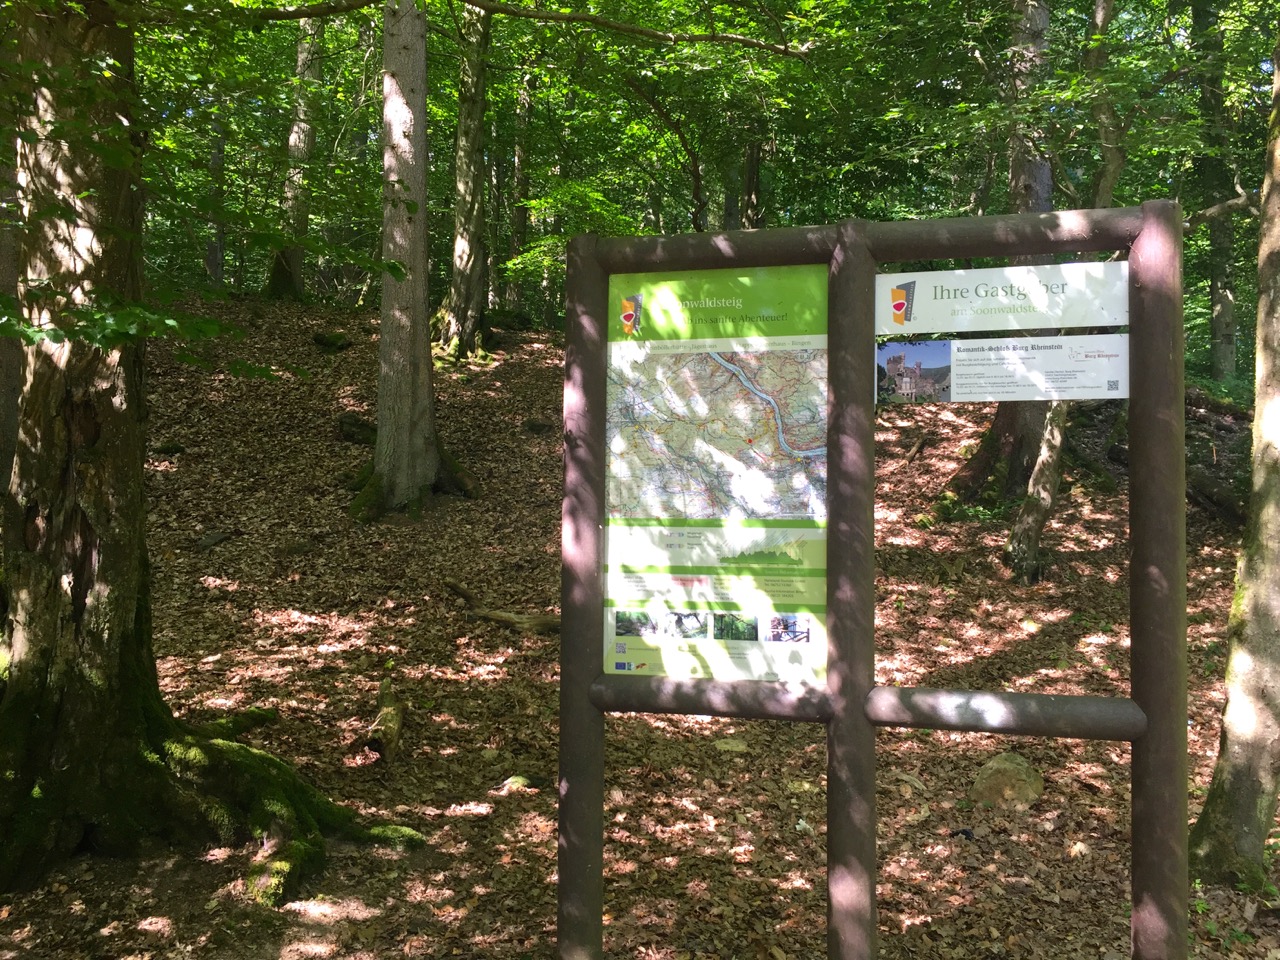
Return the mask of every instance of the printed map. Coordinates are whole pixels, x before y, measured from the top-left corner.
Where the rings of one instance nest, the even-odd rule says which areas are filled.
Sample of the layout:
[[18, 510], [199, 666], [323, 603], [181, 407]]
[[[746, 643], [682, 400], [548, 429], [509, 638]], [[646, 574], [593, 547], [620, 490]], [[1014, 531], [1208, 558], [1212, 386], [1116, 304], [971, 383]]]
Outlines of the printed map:
[[823, 348], [751, 352], [641, 353], [618, 356], [610, 363], [607, 388], [608, 512], [611, 517], [674, 517], [694, 519], [767, 518], [825, 518], [827, 354]]

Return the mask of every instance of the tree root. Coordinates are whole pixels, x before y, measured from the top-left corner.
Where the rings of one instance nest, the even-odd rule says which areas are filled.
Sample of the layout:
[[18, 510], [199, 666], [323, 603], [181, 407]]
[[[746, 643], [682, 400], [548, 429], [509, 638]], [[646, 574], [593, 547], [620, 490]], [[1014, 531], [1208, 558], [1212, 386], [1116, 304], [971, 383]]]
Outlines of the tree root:
[[256, 901], [270, 905], [281, 903], [323, 864], [326, 836], [403, 847], [421, 844], [424, 838], [411, 829], [386, 825], [371, 827], [360, 824], [351, 810], [332, 801], [306, 782], [290, 764], [264, 751], [224, 737], [264, 723], [271, 712], [255, 710], [199, 727], [156, 716], [141, 741], [117, 740], [104, 761], [99, 784], [85, 788], [82, 777], [43, 778], [22, 795], [0, 790], [0, 831], [8, 837], [0, 853], [0, 890], [34, 882], [53, 862], [81, 849], [124, 856], [135, 852], [146, 839], [157, 839], [182, 847], [211, 843], [235, 846], [255, 839], [262, 845], [246, 877], [246, 893]]

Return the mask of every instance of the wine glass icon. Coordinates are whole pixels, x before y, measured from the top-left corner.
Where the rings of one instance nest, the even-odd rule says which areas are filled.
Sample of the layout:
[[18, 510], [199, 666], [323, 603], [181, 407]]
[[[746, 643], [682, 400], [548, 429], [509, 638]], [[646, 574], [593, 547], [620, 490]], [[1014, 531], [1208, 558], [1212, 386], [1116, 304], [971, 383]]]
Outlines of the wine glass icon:
[[628, 336], [635, 336], [641, 334], [642, 297], [639, 293], [622, 298], [621, 316], [624, 334]]

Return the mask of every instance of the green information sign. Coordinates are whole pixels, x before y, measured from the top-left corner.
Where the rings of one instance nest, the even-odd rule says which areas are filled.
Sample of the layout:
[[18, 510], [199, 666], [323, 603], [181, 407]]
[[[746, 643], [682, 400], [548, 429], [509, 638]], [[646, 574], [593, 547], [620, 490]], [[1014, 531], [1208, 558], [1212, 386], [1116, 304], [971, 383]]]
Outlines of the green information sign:
[[656, 273], [611, 276], [606, 423], [605, 666], [606, 673], [697, 678], [824, 683], [827, 659], [825, 622], [826, 580], [827, 272], [825, 265]]

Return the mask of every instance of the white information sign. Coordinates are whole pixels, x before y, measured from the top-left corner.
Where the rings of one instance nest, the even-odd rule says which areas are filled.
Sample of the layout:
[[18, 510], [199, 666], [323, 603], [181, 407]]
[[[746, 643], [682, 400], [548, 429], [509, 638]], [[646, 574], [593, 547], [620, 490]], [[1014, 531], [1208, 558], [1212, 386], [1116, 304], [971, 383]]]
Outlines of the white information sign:
[[972, 339], [951, 342], [951, 399], [958, 402], [1011, 400], [1124, 398], [1128, 396], [1128, 338], [1124, 334], [1010, 339]]
[[1114, 262], [885, 274], [876, 277], [876, 336], [885, 336], [1077, 327], [1111, 327], [1128, 325], [1128, 263]]
[[1060, 399], [1121, 399], [1129, 396], [1128, 334], [986, 339], [889, 341], [877, 347], [877, 401], [883, 404]]

